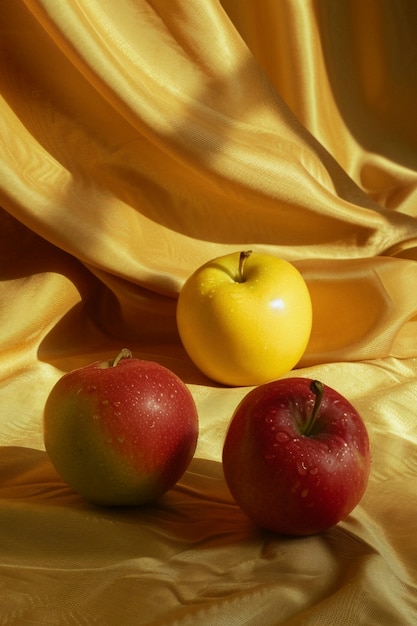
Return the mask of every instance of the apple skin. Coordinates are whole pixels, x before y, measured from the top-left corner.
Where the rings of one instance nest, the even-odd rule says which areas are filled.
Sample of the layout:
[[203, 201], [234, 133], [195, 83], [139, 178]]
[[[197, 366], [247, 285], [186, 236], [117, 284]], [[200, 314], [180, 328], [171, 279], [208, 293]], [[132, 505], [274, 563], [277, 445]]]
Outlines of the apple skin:
[[298, 362], [306, 349], [312, 329], [312, 305], [308, 288], [301, 274], [293, 265], [272, 255], [248, 251], [229, 254], [212, 260], [199, 268], [186, 280], [180, 292], [177, 304], [177, 327], [184, 347], [193, 362], [206, 376], [219, 383], [231, 386], [254, 386], [276, 379], [290, 371]]
[[124, 350], [115, 361], [96, 362], [65, 374], [52, 388], [45, 405], [43, 423], [44, 444], [51, 461], [61, 478], [86, 499], [97, 505], [114, 506], [140, 505], [157, 499], [177, 482], [186, 470], [194, 454], [198, 436], [198, 418], [196, 406], [189, 390], [175, 374], [158, 363], [132, 358], [130, 351]]
[[251, 390], [238, 405], [231, 419], [223, 447], [223, 468], [226, 482], [234, 499], [246, 514], [259, 526], [282, 534], [295, 536], [315, 534], [333, 526], [346, 517], [358, 503], [365, 491], [369, 478], [371, 459], [369, 437], [364, 422], [350, 402], [335, 390], [324, 385], [321, 404], [309, 434], [303, 434], [311, 417], [317, 396], [312, 389], [313, 381], [307, 378], [288, 378], [274, 381]]

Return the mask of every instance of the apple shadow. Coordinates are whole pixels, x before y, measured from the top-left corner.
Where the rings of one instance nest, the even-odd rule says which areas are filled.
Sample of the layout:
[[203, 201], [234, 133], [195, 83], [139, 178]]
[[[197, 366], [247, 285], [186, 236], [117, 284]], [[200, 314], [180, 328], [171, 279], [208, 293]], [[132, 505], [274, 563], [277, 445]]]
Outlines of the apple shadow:
[[89, 503], [62, 480], [55, 470], [45, 451], [22, 447], [5, 446], [0, 449], [0, 508], [24, 504], [28, 517], [40, 512], [56, 518], [58, 511], [73, 518], [75, 529], [80, 524], [100, 520], [132, 527], [151, 534], [163, 535], [173, 541], [200, 546], [227, 545], [261, 536], [262, 531], [255, 526], [232, 500], [223, 477], [221, 462], [195, 458], [177, 484], [156, 501], [138, 507], [102, 507]]
[[[62, 481], [54, 469], [45, 451], [30, 448], [6, 446], [0, 448], [0, 512], [4, 519], [13, 519], [13, 524], [3, 525], [2, 532], [4, 545], [12, 549], [16, 541], [26, 549], [30, 559], [42, 558], [45, 553], [56, 563], [68, 562], [68, 546], [71, 546], [71, 562], [85, 563], [87, 545], [89, 558], [101, 563], [116, 559], [154, 558], [159, 559], [175, 555], [181, 560], [183, 554], [195, 551], [211, 551], [244, 548], [265, 567], [280, 567], [281, 560], [290, 550], [296, 562], [307, 554], [320, 554], [332, 566], [340, 561], [344, 564], [332, 584], [336, 588], [340, 581], [346, 580], [375, 549], [340, 525], [316, 535], [303, 537], [284, 536], [257, 527], [233, 501], [224, 479], [221, 463], [203, 458], [194, 458], [186, 472], [176, 485], [155, 502], [136, 507], [99, 507], [89, 503]], [[297, 568], [285, 560], [285, 571], [293, 572]]]

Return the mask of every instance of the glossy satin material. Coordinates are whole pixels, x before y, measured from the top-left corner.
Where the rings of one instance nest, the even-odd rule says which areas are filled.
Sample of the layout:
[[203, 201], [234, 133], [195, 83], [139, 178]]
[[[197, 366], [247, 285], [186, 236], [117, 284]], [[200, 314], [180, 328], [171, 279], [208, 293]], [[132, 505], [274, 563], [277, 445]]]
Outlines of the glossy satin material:
[[[3, 0], [0, 13], [0, 526], [0, 624], [44, 624], [301, 625], [344, 624], [412, 626], [417, 622], [416, 565], [417, 235], [417, 38], [417, 6], [413, 0], [320, 1], [300, 0], [118, 0], [16, 0]], [[368, 426], [374, 455], [370, 483], [362, 502], [346, 520], [320, 536], [297, 540], [284, 539], [255, 528], [233, 502], [223, 480], [220, 461], [223, 439], [232, 411], [248, 389], [218, 387], [195, 369], [180, 345], [175, 321], [176, 298], [185, 278], [205, 260], [249, 247], [293, 261], [305, 278], [312, 294], [314, 322], [311, 340], [295, 374], [317, 378], [334, 387], [358, 407]], [[193, 393], [200, 414], [200, 436], [195, 459], [180, 483], [156, 505], [129, 511], [100, 510], [89, 506], [58, 478], [43, 450], [42, 409], [52, 385], [62, 373], [100, 358], [110, 358], [126, 345], [138, 356], [157, 360], [180, 375]]]

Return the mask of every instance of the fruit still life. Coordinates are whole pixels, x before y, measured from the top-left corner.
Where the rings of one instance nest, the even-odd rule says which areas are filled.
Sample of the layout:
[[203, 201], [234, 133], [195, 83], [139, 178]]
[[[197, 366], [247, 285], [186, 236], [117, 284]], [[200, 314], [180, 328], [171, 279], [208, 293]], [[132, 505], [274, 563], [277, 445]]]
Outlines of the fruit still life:
[[[225, 481], [233, 498], [247, 516], [260, 527], [285, 535], [299, 536], [315, 534], [333, 526], [346, 517], [360, 501], [367, 487], [371, 461], [369, 436], [363, 420], [351, 403], [337, 391], [319, 381], [303, 377], [288, 377], [306, 349], [312, 328], [312, 304], [306, 283], [294, 265], [269, 255], [245, 251], [219, 257], [198, 268], [184, 284], [178, 298], [177, 321], [179, 335], [191, 360], [212, 380], [224, 385], [252, 387], [236, 407], [226, 430], [221, 456]], [[199, 418], [195, 401], [185, 382], [169, 369], [155, 362], [136, 358], [125, 347], [114, 359], [95, 362], [63, 375], [52, 389], [45, 405], [43, 425], [45, 449], [57, 472], [68, 485], [93, 504], [105, 506], [139, 506], [155, 501], [176, 484], [186, 471], [195, 453], [199, 431]]]

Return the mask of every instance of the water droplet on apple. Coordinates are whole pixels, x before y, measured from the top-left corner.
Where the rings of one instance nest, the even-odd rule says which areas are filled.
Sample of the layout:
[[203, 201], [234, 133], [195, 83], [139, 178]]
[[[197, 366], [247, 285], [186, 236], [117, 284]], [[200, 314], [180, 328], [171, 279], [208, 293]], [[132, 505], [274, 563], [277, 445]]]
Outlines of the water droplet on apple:
[[114, 407], [120, 407], [121, 403], [120, 401], [114, 401]]
[[90, 392], [94, 392], [96, 390], [96, 386], [94, 385], [88, 385], [86, 388], [87, 391]]
[[297, 470], [299, 475], [302, 476], [306, 474], [308, 470], [306, 465], [305, 465], [304, 461], [299, 461], [301, 462], [297, 462]]
[[279, 443], [284, 443], [288, 441], [289, 441], [290, 437], [288, 434], [282, 431], [280, 431], [276, 433], [275, 438]]

